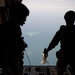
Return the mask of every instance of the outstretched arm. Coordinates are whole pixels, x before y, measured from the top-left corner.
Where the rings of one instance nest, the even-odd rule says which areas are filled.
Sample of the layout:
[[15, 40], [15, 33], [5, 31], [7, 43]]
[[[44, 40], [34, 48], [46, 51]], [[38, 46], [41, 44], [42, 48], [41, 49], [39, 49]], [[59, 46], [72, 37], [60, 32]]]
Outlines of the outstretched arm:
[[61, 30], [57, 31], [51, 42], [48, 47], [47, 49], [46, 47], [47, 52], [48, 52], [53, 49], [56, 45], [58, 45], [59, 42], [61, 38], [61, 32], [60, 31]]

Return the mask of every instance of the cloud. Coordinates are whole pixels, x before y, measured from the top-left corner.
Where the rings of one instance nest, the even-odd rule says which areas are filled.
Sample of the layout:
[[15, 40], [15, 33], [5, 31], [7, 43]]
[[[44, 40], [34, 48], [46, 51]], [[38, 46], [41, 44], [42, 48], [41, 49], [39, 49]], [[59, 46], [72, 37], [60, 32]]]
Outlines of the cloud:
[[40, 33], [38, 32], [27, 32], [26, 35], [32, 36], [37, 35]]

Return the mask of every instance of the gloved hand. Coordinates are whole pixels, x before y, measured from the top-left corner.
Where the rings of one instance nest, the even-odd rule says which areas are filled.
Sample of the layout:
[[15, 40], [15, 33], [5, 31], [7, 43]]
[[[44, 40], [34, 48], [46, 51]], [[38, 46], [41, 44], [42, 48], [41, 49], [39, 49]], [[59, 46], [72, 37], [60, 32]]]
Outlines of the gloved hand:
[[48, 53], [45, 47], [43, 54], [44, 52], [44, 56], [47, 57], [48, 57]]
[[43, 54], [42, 52], [42, 54], [43, 58], [41, 62], [42, 63], [47, 64], [45, 63], [49, 64], [47, 60], [48, 54], [47, 50], [46, 49], [45, 47]]

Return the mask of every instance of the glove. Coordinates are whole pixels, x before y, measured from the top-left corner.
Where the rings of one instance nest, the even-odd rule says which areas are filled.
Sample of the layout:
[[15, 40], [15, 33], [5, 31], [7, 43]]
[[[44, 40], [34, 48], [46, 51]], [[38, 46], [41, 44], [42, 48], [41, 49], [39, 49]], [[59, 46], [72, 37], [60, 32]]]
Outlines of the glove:
[[45, 63], [49, 64], [47, 60], [48, 54], [46, 48], [45, 48], [43, 53], [42, 54], [43, 58], [41, 62], [42, 63], [47, 64]]
[[48, 53], [45, 47], [43, 54], [44, 53], [45, 58], [48, 57]]

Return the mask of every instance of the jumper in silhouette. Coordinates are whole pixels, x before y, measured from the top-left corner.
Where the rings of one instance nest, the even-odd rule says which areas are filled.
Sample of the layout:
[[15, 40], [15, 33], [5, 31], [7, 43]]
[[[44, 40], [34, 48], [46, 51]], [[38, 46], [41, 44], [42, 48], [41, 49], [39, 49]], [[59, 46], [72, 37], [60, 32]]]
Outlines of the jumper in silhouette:
[[56, 55], [58, 59], [56, 66], [57, 66], [57, 74], [59, 75], [63, 75], [66, 69], [66, 68], [68, 65], [71, 66], [72, 69], [74, 74], [75, 75], [75, 63], [74, 59], [75, 55], [75, 50], [74, 52], [75, 48], [75, 27], [74, 23], [75, 19], [75, 12], [71, 10], [67, 12], [66, 12], [64, 16], [65, 22], [66, 20], [66, 25], [61, 25], [60, 28], [56, 33], [51, 42], [46, 50], [45, 54], [49, 54], [47, 53], [52, 50], [55, 46], [57, 46], [60, 41], [60, 51], [56, 53]]
[[0, 41], [1, 48], [0, 52], [1, 56], [0, 54], [1, 63], [0, 61], [0, 66], [4, 72], [6, 72], [7, 75], [22, 75], [23, 69], [23, 52], [27, 46], [27, 45], [24, 40], [22, 34], [20, 26], [23, 26], [24, 22], [25, 22], [27, 17], [29, 14], [29, 10], [24, 4], [20, 3], [14, 3], [14, 5], [11, 5], [9, 8], [10, 20], [4, 24], [2, 25], [1, 25], [0, 29], [1, 27], [0, 32], [0, 36], [1, 34]]

